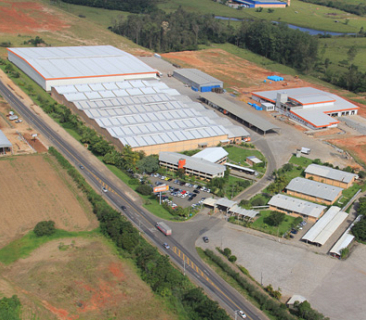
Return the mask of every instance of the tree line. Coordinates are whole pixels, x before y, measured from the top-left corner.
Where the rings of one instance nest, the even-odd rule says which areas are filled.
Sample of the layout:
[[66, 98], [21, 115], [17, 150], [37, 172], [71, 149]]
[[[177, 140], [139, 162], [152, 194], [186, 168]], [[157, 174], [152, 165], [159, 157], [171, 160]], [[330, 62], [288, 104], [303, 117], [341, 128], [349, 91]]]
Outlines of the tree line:
[[196, 50], [200, 44], [229, 42], [240, 47], [245, 48], [270, 59], [287, 65], [303, 71], [311, 70], [316, 61], [318, 43], [317, 39], [298, 30], [293, 30], [283, 23], [277, 25], [267, 21], [243, 21], [240, 28], [236, 29], [229, 24], [225, 25], [213, 16], [187, 12], [180, 8], [174, 12], [168, 13], [157, 11], [143, 15], [129, 15], [127, 19], [121, 18], [114, 23], [112, 30], [116, 33], [126, 37], [140, 45], [158, 52], [182, 51], [187, 50]]
[[195, 287], [182, 273], [171, 265], [168, 255], [161, 255], [158, 250], [144, 239], [128, 220], [104, 201], [103, 197], [90, 187], [80, 173], [54, 148], [50, 146], [49, 150], [50, 154], [54, 155], [60, 164], [68, 173], [87, 196], [92, 206], [94, 213], [99, 220], [101, 233], [112, 240], [123, 256], [131, 259], [140, 271], [141, 277], [151, 288], [155, 293], [169, 301], [172, 305], [176, 305], [184, 319], [228, 320], [231, 319], [224, 310], [219, 307], [218, 303], [211, 300], [203, 293], [202, 289]]
[[318, 5], [334, 8], [350, 13], [357, 15], [362, 16], [366, 14], [366, 4], [361, 2], [357, 4], [353, 4], [348, 2], [349, 1], [325, 0], [299, 0], [301, 1]]
[[[153, 11], [157, 9], [156, 5], [157, 1], [155, 0], [107, 0], [109, 1], [101, 0], [61, 0], [62, 2], [79, 5], [102, 8], [112, 10], [119, 10], [134, 13], [144, 13]], [[53, 1], [58, 2], [59, 0]]]

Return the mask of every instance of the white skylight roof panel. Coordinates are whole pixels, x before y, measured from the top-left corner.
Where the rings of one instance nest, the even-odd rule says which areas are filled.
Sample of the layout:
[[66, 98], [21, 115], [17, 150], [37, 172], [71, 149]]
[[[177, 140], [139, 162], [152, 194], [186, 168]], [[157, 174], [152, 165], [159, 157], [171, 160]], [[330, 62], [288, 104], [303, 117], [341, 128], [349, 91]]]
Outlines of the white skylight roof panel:
[[56, 86], [55, 88], [57, 92], [61, 94], [68, 93], [74, 93], [79, 91], [75, 88], [75, 86], [73, 85], [66, 85], [64, 86]]
[[126, 144], [127, 144], [131, 146], [132, 147], [136, 147], [140, 146], [138, 144], [133, 137], [127, 137], [125, 138]]
[[149, 122], [151, 121], [151, 117], [149, 116], [152, 114], [140, 114], [140, 116], [144, 122]]
[[85, 92], [86, 97], [91, 100], [94, 99], [100, 99], [101, 97], [98, 92], [94, 92], [92, 91], [90, 92]]
[[91, 88], [86, 84], [77, 84], [73, 86], [78, 90], [76, 91], [83, 92], [87, 92], [91, 91]]
[[103, 87], [108, 90], [117, 90], [119, 89], [115, 82], [109, 82], [107, 83], [102, 83]]
[[115, 96], [113, 92], [111, 91], [99, 91], [99, 94], [104, 98], [114, 98]]
[[145, 140], [147, 145], [155, 145], [156, 143], [154, 139], [150, 136], [144, 136], [144, 140]]
[[136, 88], [140, 88], [145, 87], [144, 83], [140, 80], [130, 80], [129, 82], [132, 87]]
[[92, 83], [88, 84], [89, 86], [92, 90], [93, 91], [104, 91], [105, 89], [101, 83]]
[[113, 127], [113, 130], [116, 136], [126, 136], [129, 135], [124, 132], [126, 132], [125, 128], [119, 127]]
[[133, 105], [133, 103], [132, 99], [128, 96], [123, 98], [124, 104], [125, 105]]
[[141, 90], [137, 88], [132, 88], [134, 89], [126, 89], [126, 90], [130, 96], [142, 95], [142, 94]]
[[160, 136], [164, 143], [170, 143], [174, 141], [165, 133], [161, 133]]
[[169, 135], [172, 140], [172, 141], [177, 142], [177, 141], [181, 141], [180, 135], [180, 131], [178, 132], [170, 132]]
[[153, 86], [154, 88], [165, 89], [169, 88], [165, 83], [160, 81], [156, 81]]
[[166, 121], [162, 121], [159, 123], [164, 130], [170, 130], [171, 128], [171, 127]]
[[152, 139], [157, 143], [155, 144], [161, 144], [165, 142], [161, 139], [160, 134], [154, 134], [156, 135], [151, 135]]
[[139, 89], [144, 93], [142, 94], [155, 94], [156, 92], [153, 88], [149, 87], [146, 88], [145, 86], [144, 88]]
[[164, 129], [161, 124], [160, 122], [154, 122], [153, 124], [157, 131], [162, 132], [160, 131], [164, 131]]
[[131, 84], [127, 81], [123, 81], [125, 82], [116, 82], [116, 85], [121, 89], [125, 89], [132, 88]]
[[139, 146], [142, 146], [140, 147], [148, 145], [144, 138], [145, 137], [141, 137], [137, 136], [136, 138], [135, 136], [135, 139]]
[[149, 123], [147, 125], [146, 123], [146, 128], [149, 132], [153, 132], [160, 131], [153, 125], [155, 124]]
[[82, 93], [68, 93], [63, 96], [67, 99], [65, 100], [72, 101], [87, 100], [88, 98]]
[[126, 90], [125, 90], [119, 89], [121, 90], [112, 90], [112, 91], [116, 97], [124, 97], [129, 95]]
[[98, 101], [93, 101], [93, 104], [99, 108], [101, 108], [105, 107], [105, 104], [103, 100], [96, 100]]

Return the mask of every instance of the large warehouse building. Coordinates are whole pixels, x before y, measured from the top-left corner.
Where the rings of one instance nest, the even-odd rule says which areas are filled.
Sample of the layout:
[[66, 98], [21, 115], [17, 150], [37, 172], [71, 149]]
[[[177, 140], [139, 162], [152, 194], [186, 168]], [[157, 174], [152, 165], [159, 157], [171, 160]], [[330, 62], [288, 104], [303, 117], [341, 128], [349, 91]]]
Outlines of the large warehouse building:
[[334, 169], [330, 167], [314, 164], [310, 164], [305, 170], [305, 178], [332, 185], [347, 189], [349, 188], [358, 177], [356, 174], [351, 173], [340, 170]]
[[343, 189], [341, 188], [318, 182], [308, 179], [298, 177], [293, 179], [286, 187], [286, 193], [293, 196], [305, 199], [316, 202], [323, 203], [327, 205], [331, 205], [341, 196]]
[[252, 99], [261, 103], [274, 103], [276, 107], [276, 110], [282, 112], [290, 118], [295, 120], [302, 124], [314, 129], [319, 129], [331, 127], [336, 127], [339, 122], [335, 117], [348, 116], [357, 114], [359, 107], [344, 99], [336, 95], [310, 87], [306, 87], [302, 88], [297, 88], [281, 90], [275, 90], [252, 93]]
[[164, 151], [178, 152], [186, 150], [216, 146], [224, 141], [234, 142], [241, 141], [250, 134], [242, 127], [233, 125], [228, 119], [224, 119], [211, 110], [207, 110], [202, 104], [191, 101], [187, 96], [182, 96], [174, 89], [170, 88], [160, 81], [156, 80], [134, 80], [130, 81], [78, 85], [58, 86], [52, 88], [52, 96], [58, 101], [69, 107], [75, 113], [81, 116], [85, 122], [91, 125], [101, 134], [120, 149], [125, 145], [130, 145], [134, 151], [144, 151], [146, 155], [155, 154]]
[[136, 79], [151, 79], [157, 77], [157, 71], [153, 69], [135, 57], [127, 53], [112, 46], [79, 46], [77, 47], [48, 47], [26, 48], [8, 48], [8, 59], [24, 72], [44, 89], [49, 92], [53, 86], [105, 82], [111, 82]]
[[211, 92], [213, 88], [223, 88], [223, 82], [197, 69], [180, 69], [173, 71], [173, 76], [182, 82], [190, 86], [193, 90], [201, 92]]

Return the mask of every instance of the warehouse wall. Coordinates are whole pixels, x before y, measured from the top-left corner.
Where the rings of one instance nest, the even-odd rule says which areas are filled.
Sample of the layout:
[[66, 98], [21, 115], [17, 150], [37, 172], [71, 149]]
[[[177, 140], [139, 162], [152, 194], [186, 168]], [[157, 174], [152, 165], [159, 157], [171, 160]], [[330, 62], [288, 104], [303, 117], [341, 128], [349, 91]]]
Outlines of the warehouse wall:
[[8, 60], [14, 64], [26, 74], [39, 85], [44, 89], [46, 90], [46, 83], [45, 79], [30, 66], [27, 62], [16, 55], [9, 51], [8, 52]]

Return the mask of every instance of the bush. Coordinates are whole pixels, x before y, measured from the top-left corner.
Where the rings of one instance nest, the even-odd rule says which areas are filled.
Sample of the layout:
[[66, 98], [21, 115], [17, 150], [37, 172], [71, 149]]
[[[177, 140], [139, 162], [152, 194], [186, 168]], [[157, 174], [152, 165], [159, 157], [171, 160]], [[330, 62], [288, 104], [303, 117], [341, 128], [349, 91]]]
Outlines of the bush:
[[236, 218], [235, 216], [231, 216], [230, 218], [229, 216], [228, 222], [233, 223], [235, 222]]
[[264, 223], [265, 223], [271, 226], [279, 226], [282, 221], [283, 221], [285, 217], [285, 213], [280, 212], [278, 211], [274, 211], [268, 216], [263, 219]]
[[364, 171], [360, 171], [358, 174], [359, 178], [363, 179], [364, 178], [366, 177], [366, 172]]
[[135, 179], [130, 179], [128, 182], [129, 185], [139, 185], [140, 183], [139, 179], [137, 179], [133, 178]]
[[266, 200], [264, 198], [260, 197], [253, 199], [253, 201], [251, 201], [252, 206], [264, 206], [266, 204]]
[[227, 257], [229, 257], [231, 254], [231, 249], [229, 248], [225, 248], [223, 252], [223, 254]]
[[54, 221], [50, 221], [52, 220], [48, 221], [42, 221], [37, 224], [34, 229], [34, 233], [35, 233], [37, 237], [45, 236], [49, 236], [56, 232]]
[[153, 190], [150, 186], [146, 185], [139, 185], [136, 189], [136, 191], [143, 195], [149, 195], [151, 194]]
[[235, 255], [231, 255], [229, 258], [229, 261], [234, 263], [235, 262], [237, 261], [237, 257]]

